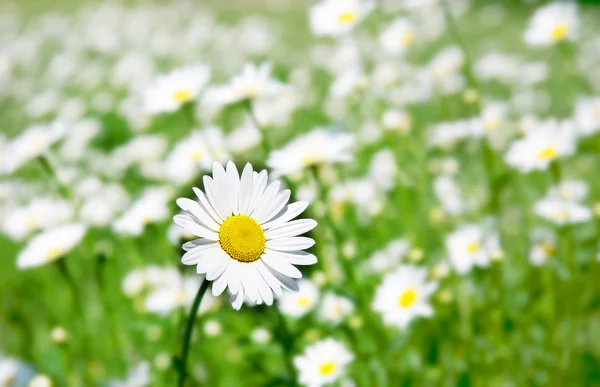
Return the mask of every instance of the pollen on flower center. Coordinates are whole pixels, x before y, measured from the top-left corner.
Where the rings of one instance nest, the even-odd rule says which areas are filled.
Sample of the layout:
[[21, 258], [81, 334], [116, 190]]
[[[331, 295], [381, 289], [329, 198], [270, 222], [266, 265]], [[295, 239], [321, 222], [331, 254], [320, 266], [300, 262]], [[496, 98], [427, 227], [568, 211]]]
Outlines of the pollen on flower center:
[[306, 297], [300, 297], [297, 301], [298, 306], [299, 306], [303, 307], [308, 305], [309, 303], [309, 299]]
[[184, 103], [189, 102], [192, 98], [191, 91], [186, 89], [182, 89], [184, 90], [179, 90], [174, 92], [172, 96], [174, 100], [180, 103]]
[[356, 13], [351, 11], [350, 11], [340, 14], [338, 18], [340, 22], [345, 23], [349, 23], [355, 20], [357, 17]]
[[560, 41], [564, 39], [567, 35], [569, 31], [569, 27], [567, 23], [560, 23], [552, 29], [552, 39], [555, 41]]
[[558, 156], [558, 149], [552, 145], [541, 150], [537, 155], [538, 159], [547, 160], [553, 160], [557, 158]]
[[417, 298], [417, 294], [415, 290], [411, 288], [412, 289], [408, 289], [401, 294], [398, 300], [399, 305], [403, 308], [408, 308], [410, 307], [416, 302]]
[[303, 165], [308, 167], [309, 166], [322, 163], [324, 162], [324, 158], [322, 154], [312, 154], [305, 156], [302, 160]]
[[401, 42], [403, 46], [408, 46], [412, 45], [415, 39], [415, 37], [414, 33], [410, 32], [408, 32], [404, 34], [401, 39]]
[[234, 215], [227, 218], [220, 227], [219, 234], [219, 242], [224, 251], [232, 258], [241, 262], [253, 262], [260, 258], [266, 247], [266, 240], [263, 229], [255, 220], [248, 216], [244, 215]]
[[191, 157], [194, 162], [200, 161], [201, 160], [203, 156], [203, 152], [201, 150], [197, 150], [192, 153]]
[[547, 242], [543, 242], [545, 243], [542, 243], [540, 247], [541, 247], [544, 252], [548, 255], [552, 254], [555, 250], [555, 247], [551, 244]]
[[471, 242], [473, 243], [469, 243], [466, 248], [468, 253], [475, 253], [479, 248], [479, 243], [475, 242]]
[[334, 373], [337, 367], [337, 366], [334, 362], [330, 361], [322, 364], [319, 368], [319, 373], [323, 376], [328, 376]]

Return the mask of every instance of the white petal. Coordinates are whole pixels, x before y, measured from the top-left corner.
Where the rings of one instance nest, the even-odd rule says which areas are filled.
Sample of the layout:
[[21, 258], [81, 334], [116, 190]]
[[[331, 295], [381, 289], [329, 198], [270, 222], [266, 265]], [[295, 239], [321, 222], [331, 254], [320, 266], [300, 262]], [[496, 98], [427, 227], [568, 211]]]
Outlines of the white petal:
[[290, 196], [290, 190], [285, 190], [275, 195], [275, 197], [265, 204], [263, 208], [257, 208], [257, 212], [255, 216], [256, 221], [260, 224], [264, 223], [270, 220], [282, 210], [289, 200]]
[[280, 238], [266, 241], [266, 246], [272, 250], [287, 251], [294, 251], [306, 249], [312, 247], [315, 243], [313, 239], [305, 237], [290, 237], [288, 238]]
[[206, 279], [212, 281], [220, 277], [226, 270], [228, 265], [231, 260], [227, 254], [223, 253], [221, 257], [220, 261], [215, 261], [215, 264], [211, 268], [211, 269], [207, 271], [206, 275]]
[[256, 268], [265, 281], [273, 291], [278, 297], [282, 295], [281, 283], [267, 268], [260, 258], [253, 263]]
[[230, 214], [228, 212], [229, 207], [225, 200], [221, 194], [214, 180], [208, 176], [204, 176], [203, 180], [207, 198], [210, 204], [215, 211], [219, 216], [223, 220], [227, 218]]
[[295, 292], [299, 290], [298, 284], [297, 284], [295, 280], [289, 277], [284, 275], [278, 271], [272, 268], [267, 265], [265, 265], [265, 266], [270, 273], [278, 280], [285, 289]]
[[231, 188], [229, 184], [229, 179], [227, 175], [223, 166], [219, 162], [214, 162], [213, 167], [213, 181], [215, 185], [217, 194], [219, 195], [215, 198], [219, 201], [219, 206], [226, 216], [227, 217], [233, 214], [233, 209], [231, 205]]
[[243, 271], [240, 276], [242, 287], [247, 296], [252, 302], [256, 302], [259, 296], [256, 282], [246, 266], [249, 265], [246, 263], [240, 263], [243, 267]]
[[305, 251], [296, 251], [292, 252], [274, 251], [269, 249], [265, 249], [265, 254], [274, 254], [286, 260], [289, 264], [296, 265], [311, 265], [317, 263], [317, 257], [312, 254]]
[[268, 239], [280, 238], [285, 237], [292, 237], [300, 235], [306, 232], [311, 230], [317, 226], [317, 222], [311, 219], [301, 219], [299, 220], [291, 221], [282, 225], [278, 227], [272, 228], [265, 232], [265, 237]]
[[211, 252], [212, 249], [216, 249], [221, 247], [217, 243], [213, 242], [210, 244], [200, 246], [188, 251], [183, 255], [181, 259], [181, 263], [185, 265], [197, 265], [200, 261], [206, 254], [210, 255], [215, 252]]
[[212, 217], [215, 222], [219, 224], [223, 222], [224, 219], [220, 217], [215, 208], [213, 208], [213, 207], [208, 200], [207, 196], [202, 191], [195, 187], [192, 188], [194, 192], [198, 198], [203, 209]]
[[271, 268], [276, 270], [285, 275], [292, 278], [301, 278], [302, 274], [297, 268], [290, 264], [285, 260], [273, 254], [263, 254], [262, 258], [263, 262]]
[[183, 210], [194, 216], [202, 225], [214, 231], [219, 231], [219, 226], [207, 212], [203, 209], [199, 203], [190, 199], [184, 198], [179, 198], [176, 202], [179, 207]]
[[241, 214], [247, 214], [252, 194], [253, 180], [254, 180], [252, 167], [250, 163], [247, 163], [242, 173], [240, 187], [238, 195], [238, 209]]
[[251, 199], [247, 209], [246, 214], [251, 214], [254, 210], [258, 201], [262, 196], [267, 185], [268, 177], [268, 173], [264, 170], [257, 174], [253, 174], [253, 182]]
[[273, 301], [273, 292], [271, 288], [266, 281], [258, 271], [255, 263], [260, 261], [256, 261], [250, 264], [256, 276], [256, 280], [258, 284], [258, 288], [259, 294], [266, 305], [272, 305]]
[[182, 245], [182, 249], [185, 251], [189, 251], [196, 248], [201, 247], [208, 247], [217, 243], [217, 242], [203, 238], [199, 238], [201, 239], [197, 239], [190, 241], [187, 242]]
[[228, 278], [228, 286], [230, 293], [235, 294], [239, 292], [241, 287], [239, 262], [235, 260], [232, 260], [229, 265], [226, 274]]
[[223, 292], [227, 286], [228, 282], [228, 279], [226, 273], [223, 273], [217, 280], [213, 282], [212, 287], [212, 293], [214, 297], [216, 297], [223, 293]]
[[244, 299], [244, 291], [245, 290], [241, 289], [240, 290], [237, 294], [232, 294], [230, 298], [230, 299], [232, 306], [235, 310], [239, 310], [241, 307], [243, 303]]
[[229, 204], [232, 210], [233, 214], [239, 214], [238, 198], [240, 185], [240, 179], [238, 171], [234, 163], [229, 161], [227, 165], [226, 174], [227, 174], [228, 186], [225, 193], [229, 199]]
[[280, 181], [274, 181], [268, 185], [263, 194], [258, 197], [255, 204], [254, 209], [252, 213], [253, 217], [256, 218], [254, 214], [260, 214], [265, 211], [265, 206], [266, 208], [270, 204], [277, 194], [279, 190], [280, 185]]
[[218, 234], [210, 229], [206, 228], [195, 222], [191, 216], [187, 214], [179, 214], [175, 215], [173, 219], [175, 223], [187, 231], [197, 236], [205, 238], [210, 240], [217, 241], [219, 240]]
[[293, 219], [303, 212], [307, 207], [309, 202], [301, 201], [299, 202], [291, 203], [283, 208], [273, 219], [266, 223], [262, 225], [263, 229], [267, 229], [276, 227]]
[[204, 251], [199, 260], [196, 267], [196, 272], [199, 274], [205, 274], [209, 271], [214, 271], [219, 264], [222, 263], [222, 253], [221, 255], [222, 250], [219, 245], [216, 248]]

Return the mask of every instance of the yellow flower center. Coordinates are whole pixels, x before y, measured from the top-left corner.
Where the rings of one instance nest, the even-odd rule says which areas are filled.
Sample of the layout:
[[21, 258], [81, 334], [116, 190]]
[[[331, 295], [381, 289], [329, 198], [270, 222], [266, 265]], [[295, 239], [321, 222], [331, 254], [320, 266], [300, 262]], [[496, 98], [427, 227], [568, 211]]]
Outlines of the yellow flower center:
[[406, 47], [412, 45], [415, 39], [415, 36], [413, 32], [408, 32], [404, 34], [401, 39], [401, 44]]
[[309, 302], [309, 300], [308, 298], [304, 296], [305, 297], [300, 297], [297, 301], [298, 306], [303, 307], [304, 307], [308, 306]]
[[192, 161], [196, 162], [200, 161], [203, 155], [203, 152], [201, 150], [197, 150], [193, 152], [191, 157], [192, 159]]
[[337, 366], [334, 362], [330, 361], [322, 364], [319, 368], [319, 374], [323, 376], [329, 376], [334, 373], [337, 367]]
[[484, 122], [484, 126], [487, 131], [494, 131], [499, 128], [502, 122], [501, 121], [499, 118], [495, 118], [487, 120]]
[[473, 243], [469, 243], [466, 248], [468, 253], [472, 253], [470, 254], [477, 252], [480, 246], [478, 242], [471, 242]]
[[552, 33], [552, 38], [555, 42], [563, 40], [567, 35], [569, 31], [569, 25], [566, 23], [560, 23], [553, 28]]
[[182, 301], [185, 301], [187, 293], [186, 293], [185, 289], [181, 289], [177, 293], [176, 292], [173, 301], [175, 301], [175, 304], [180, 304], [184, 302]]
[[339, 15], [338, 20], [343, 23], [350, 23], [356, 20], [357, 16], [356, 12], [351, 11], [347, 11]]
[[400, 307], [405, 308], [405, 309], [410, 307], [416, 302], [417, 298], [417, 294], [415, 290], [411, 288], [412, 289], [408, 289], [401, 294], [398, 300]]
[[59, 247], [53, 247], [53, 248], [49, 250], [47, 255], [46, 257], [46, 261], [49, 262], [54, 261], [63, 256], [65, 252], [63, 248]]
[[596, 119], [599, 121], [600, 121], [600, 107], [598, 108], [596, 108], [594, 112], [596, 114], [594, 114]]
[[547, 255], [551, 255], [555, 250], [555, 247], [551, 244], [547, 242], [545, 242], [541, 244], [541, 248]]
[[557, 158], [559, 154], [558, 149], [554, 146], [550, 146], [541, 150], [537, 155], [538, 159], [547, 160], [553, 160]]
[[172, 98], [176, 101], [180, 103], [184, 103], [189, 102], [192, 98], [191, 90], [185, 89], [176, 91], [172, 94]]
[[219, 242], [224, 251], [232, 258], [241, 262], [253, 262], [260, 258], [266, 247], [266, 240], [263, 229], [255, 220], [248, 216], [244, 215], [234, 215], [227, 218], [220, 227], [219, 234]]

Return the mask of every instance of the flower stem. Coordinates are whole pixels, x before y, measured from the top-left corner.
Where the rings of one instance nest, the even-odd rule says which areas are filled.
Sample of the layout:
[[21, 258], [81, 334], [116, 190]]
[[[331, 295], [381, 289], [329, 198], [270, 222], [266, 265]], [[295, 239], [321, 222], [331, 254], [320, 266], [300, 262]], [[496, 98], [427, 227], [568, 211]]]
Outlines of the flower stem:
[[288, 328], [287, 323], [283, 315], [275, 309], [274, 310], [276, 316], [277, 324], [277, 331], [281, 344], [284, 354], [286, 366], [288, 373], [290, 377], [290, 384], [294, 386], [296, 385], [297, 376], [296, 374], [296, 370], [293, 364], [293, 352], [294, 348], [293, 337]]
[[198, 290], [190, 310], [187, 321], [183, 341], [180, 357], [176, 359], [177, 370], [179, 375], [178, 382], [178, 387], [184, 387], [188, 373], [187, 372], [187, 360], [189, 352], [193, 327], [201, 301], [209, 286], [209, 281], [205, 279]]
[[61, 183], [56, 173], [56, 171], [53, 167], [50, 161], [46, 155], [41, 155], [36, 158], [39, 165], [44, 172], [52, 179], [58, 190], [61, 195], [66, 199], [73, 202], [74, 197], [72, 193], [69, 188]]

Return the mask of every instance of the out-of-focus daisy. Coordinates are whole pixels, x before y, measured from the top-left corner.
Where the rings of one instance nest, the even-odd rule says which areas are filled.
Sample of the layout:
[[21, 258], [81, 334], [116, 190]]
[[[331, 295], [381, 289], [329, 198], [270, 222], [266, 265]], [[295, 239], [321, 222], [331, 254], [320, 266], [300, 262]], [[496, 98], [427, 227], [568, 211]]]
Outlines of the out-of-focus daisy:
[[302, 202], [287, 204], [290, 197], [290, 190], [280, 191], [279, 180], [268, 184], [268, 175], [266, 171], [255, 173], [250, 164], [246, 165], [240, 177], [235, 165], [229, 161], [226, 169], [216, 161], [213, 167], [213, 177], [203, 176], [205, 192], [194, 188], [198, 201], [183, 198], [177, 199], [177, 204], [187, 214], [174, 216], [175, 223], [200, 238], [182, 245], [186, 252], [182, 258], [182, 264], [195, 265], [199, 274], [206, 274], [206, 280], [213, 281], [212, 294], [217, 296], [227, 288], [234, 308], [239, 310], [246, 296], [253, 303], [271, 305], [275, 296], [281, 296], [282, 288], [294, 291], [298, 289], [295, 279], [303, 275], [294, 265], [311, 265], [317, 261], [315, 256], [302, 250], [313, 247], [314, 241], [300, 235], [313, 229], [318, 224], [312, 219], [292, 220], [306, 209], [308, 203]]
[[374, 2], [367, 0], [323, 0], [312, 6], [309, 12], [311, 30], [315, 36], [338, 36], [349, 32], [369, 14], [374, 7]]
[[24, 250], [19, 253], [17, 260], [17, 266], [21, 269], [31, 268], [47, 264], [57, 260], [63, 257], [79, 244], [86, 232], [86, 227], [82, 224], [74, 223], [47, 230], [30, 240]]
[[118, 232], [123, 234], [137, 236], [141, 235], [146, 225], [152, 223], [159, 222], [165, 219], [169, 216], [168, 202], [172, 193], [171, 189], [163, 187], [148, 187], [142, 194], [112, 225], [113, 229]]
[[35, 125], [28, 128], [18, 137], [9, 142], [5, 147], [7, 153], [4, 157], [4, 161], [5, 165], [0, 172], [13, 173], [25, 163], [47, 152], [51, 146], [63, 138], [67, 131], [67, 127], [59, 123], [54, 123], [49, 125]]
[[506, 155], [505, 159], [507, 163], [525, 173], [535, 170], [545, 170], [553, 161], [566, 156], [572, 155], [576, 149], [576, 142], [577, 138], [573, 128], [569, 123], [561, 124], [554, 122], [547, 122], [544, 126], [527, 133], [525, 137], [514, 142], [510, 147]]
[[253, 330], [251, 334], [252, 341], [258, 344], [264, 344], [270, 341], [272, 336], [269, 330], [266, 329], [261, 327], [258, 327]]
[[402, 328], [406, 328], [413, 319], [417, 317], [429, 317], [433, 314], [433, 310], [428, 302], [429, 298], [439, 285], [435, 282], [426, 282], [427, 272], [425, 269], [410, 265], [404, 265], [399, 267], [396, 271], [385, 276], [381, 285], [377, 288], [375, 298], [373, 302], [373, 309], [381, 313], [385, 324], [392, 325]]
[[109, 382], [109, 387], [145, 387], [150, 385], [151, 381], [151, 370], [149, 362], [140, 362], [131, 368], [128, 373], [126, 378], [121, 381], [115, 381]]
[[299, 373], [298, 380], [301, 384], [310, 387], [318, 387], [335, 382], [344, 374], [346, 366], [353, 361], [354, 356], [343, 343], [339, 342], [332, 338], [329, 338], [318, 342], [306, 348], [303, 354], [295, 357], [293, 361], [295, 366]]
[[527, 29], [524, 34], [524, 40], [531, 45], [544, 46], [555, 44], [564, 41], [574, 41], [577, 37], [579, 25], [579, 20], [577, 14], [577, 7], [575, 3], [571, 2], [554, 2], [537, 9], [530, 21]]
[[542, 228], [532, 229], [531, 238], [531, 246], [529, 252], [529, 260], [533, 266], [537, 266], [542, 265], [547, 259], [555, 254], [557, 246], [556, 235], [552, 230]]
[[10, 358], [0, 358], [0, 386], [10, 386], [14, 380], [19, 370], [19, 363], [17, 360]]
[[412, 120], [410, 116], [406, 112], [398, 110], [386, 110], [382, 117], [382, 125], [384, 129], [398, 132], [403, 134], [409, 132], [412, 128]]
[[386, 273], [396, 268], [407, 254], [411, 246], [409, 241], [403, 238], [400, 238], [390, 241], [384, 249], [374, 252], [364, 263], [363, 268], [366, 272], [375, 273]]
[[336, 325], [340, 323], [345, 318], [349, 316], [354, 310], [354, 305], [351, 300], [343, 296], [339, 296], [332, 292], [327, 292], [324, 296], [319, 311], [319, 316], [324, 321], [330, 322]]
[[278, 176], [294, 174], [308, 167], [326, 164], [341, 163], [350, 162], [353, 158], [351, 151], [354, 141], [354, 136], [347, 133], [339, 133], [320, 129], [316, 129], [308, 133], [300, 136], [293, 140], [282, 148], [271, 153], [267, 161], [267, 165], [274, 170], [274, 175]]
[[145, 309], [149, 312], [163, 315], [167, 315], [173, 310], [182, 307], [187, 307], [191, 305], [202, 280], [197, 277], [191, 277], [187, 278], [178, 278], [178, 280], [163, 286], [158, 286], [149, 293], [145, 300], [144, 305]]
[[29, 382], [27, 386], [28, 387], [53, 387], [54, 385], [52, 381], [49, 376], [42, 374], [38, 374], [40, 375], [35, 375]]
[[382, 33], [379, 38], [379, 42], [386, 53], [395, 55], [404, 53], [407, 49], [413, 45], [415, 38], [415, 29], [413, 25], [409, 20], [402, 18], [398, 18], [391, 23]]
[[450, 263], [459, 274], [464, 274], [470, 271], [474, 266], [487, 267], [490, 263], [493, 257], [500, 253], [500, 248], [498, 234], [492, 230], [487, 230], [483, 227], [470, 224], [462, 226], [446, 237], [446, 246], [449, 256]]
[[73, 218], [74, 212], [74, 208], [72, 204], [64, 200], [50, 197], [36, 198], [27, 205], [23, 207], [18, 207], [11, 210], [5, 214], [1, 229], [3, 233], [15, 240], [22, 240], [36, 230], [50, 228], [65, 223]]
[[451, 176], [437, 176], [433, 183], [434, 187], [434, 191], [444, 210], [450, 214], [456, 215], [461, 214], [464, 210], [464, 202], [462, 193], [458, 185]]
[[600, 131], [600, 97], [596, 97], [592, 98], [579, 99], [576, 103], [574, 117], [578, 134], [581, 136], [590, 136]]
[[269, 63], [264, 63], [258, 66], [248, 62], [243, 68], [241, 73], [235, 76], [226, 84], [209, 88], [206, 92], [203, 99], [203, 105], [209, 108], [218, 108], [222, 106], [241, 101], [246, 100], [263, 97], [273, 97], [282, 91], [283, 84], [271, 77], [272, 65]]
[[147, 114], [157, 114], [167, 112], [173, 112], [180, 108], [183, 104], [196, 100], [200, 92], [206, 85], [210, 77], [210, 67], [203, 65], [197, 65], [174, 70], [167, 74], [159, 76], [155, 81], [146, 91], [144, 95], [144, 108]]
[[592, 217], [592, 212], [589, 208], [578, 203], [554, 197], [546, 197], [537, 201], [534, 206], [534, 212], [539, 216], [561, 226], [563, 225], [574, 224], [589, 221]]
[[281, 313], [287, 316], [298, 318], [303, 316], [312, 310], [313, 310], [317, 303], [319, 296], [319, 291], [313, 282], [306, 280], [298, 281], [298, 291], [293, 293], [289, 292], [285, 292], [281, 297], [279, 301], [279, 309]]
[[548, 192], [548, 197], [559, 199], [572, 202], [580, 202], [584, 200], [588, 194], [589, 190], [587, 182], [580, 180], [567, 179], [562, 181], [556, 186], [551, 187]]

